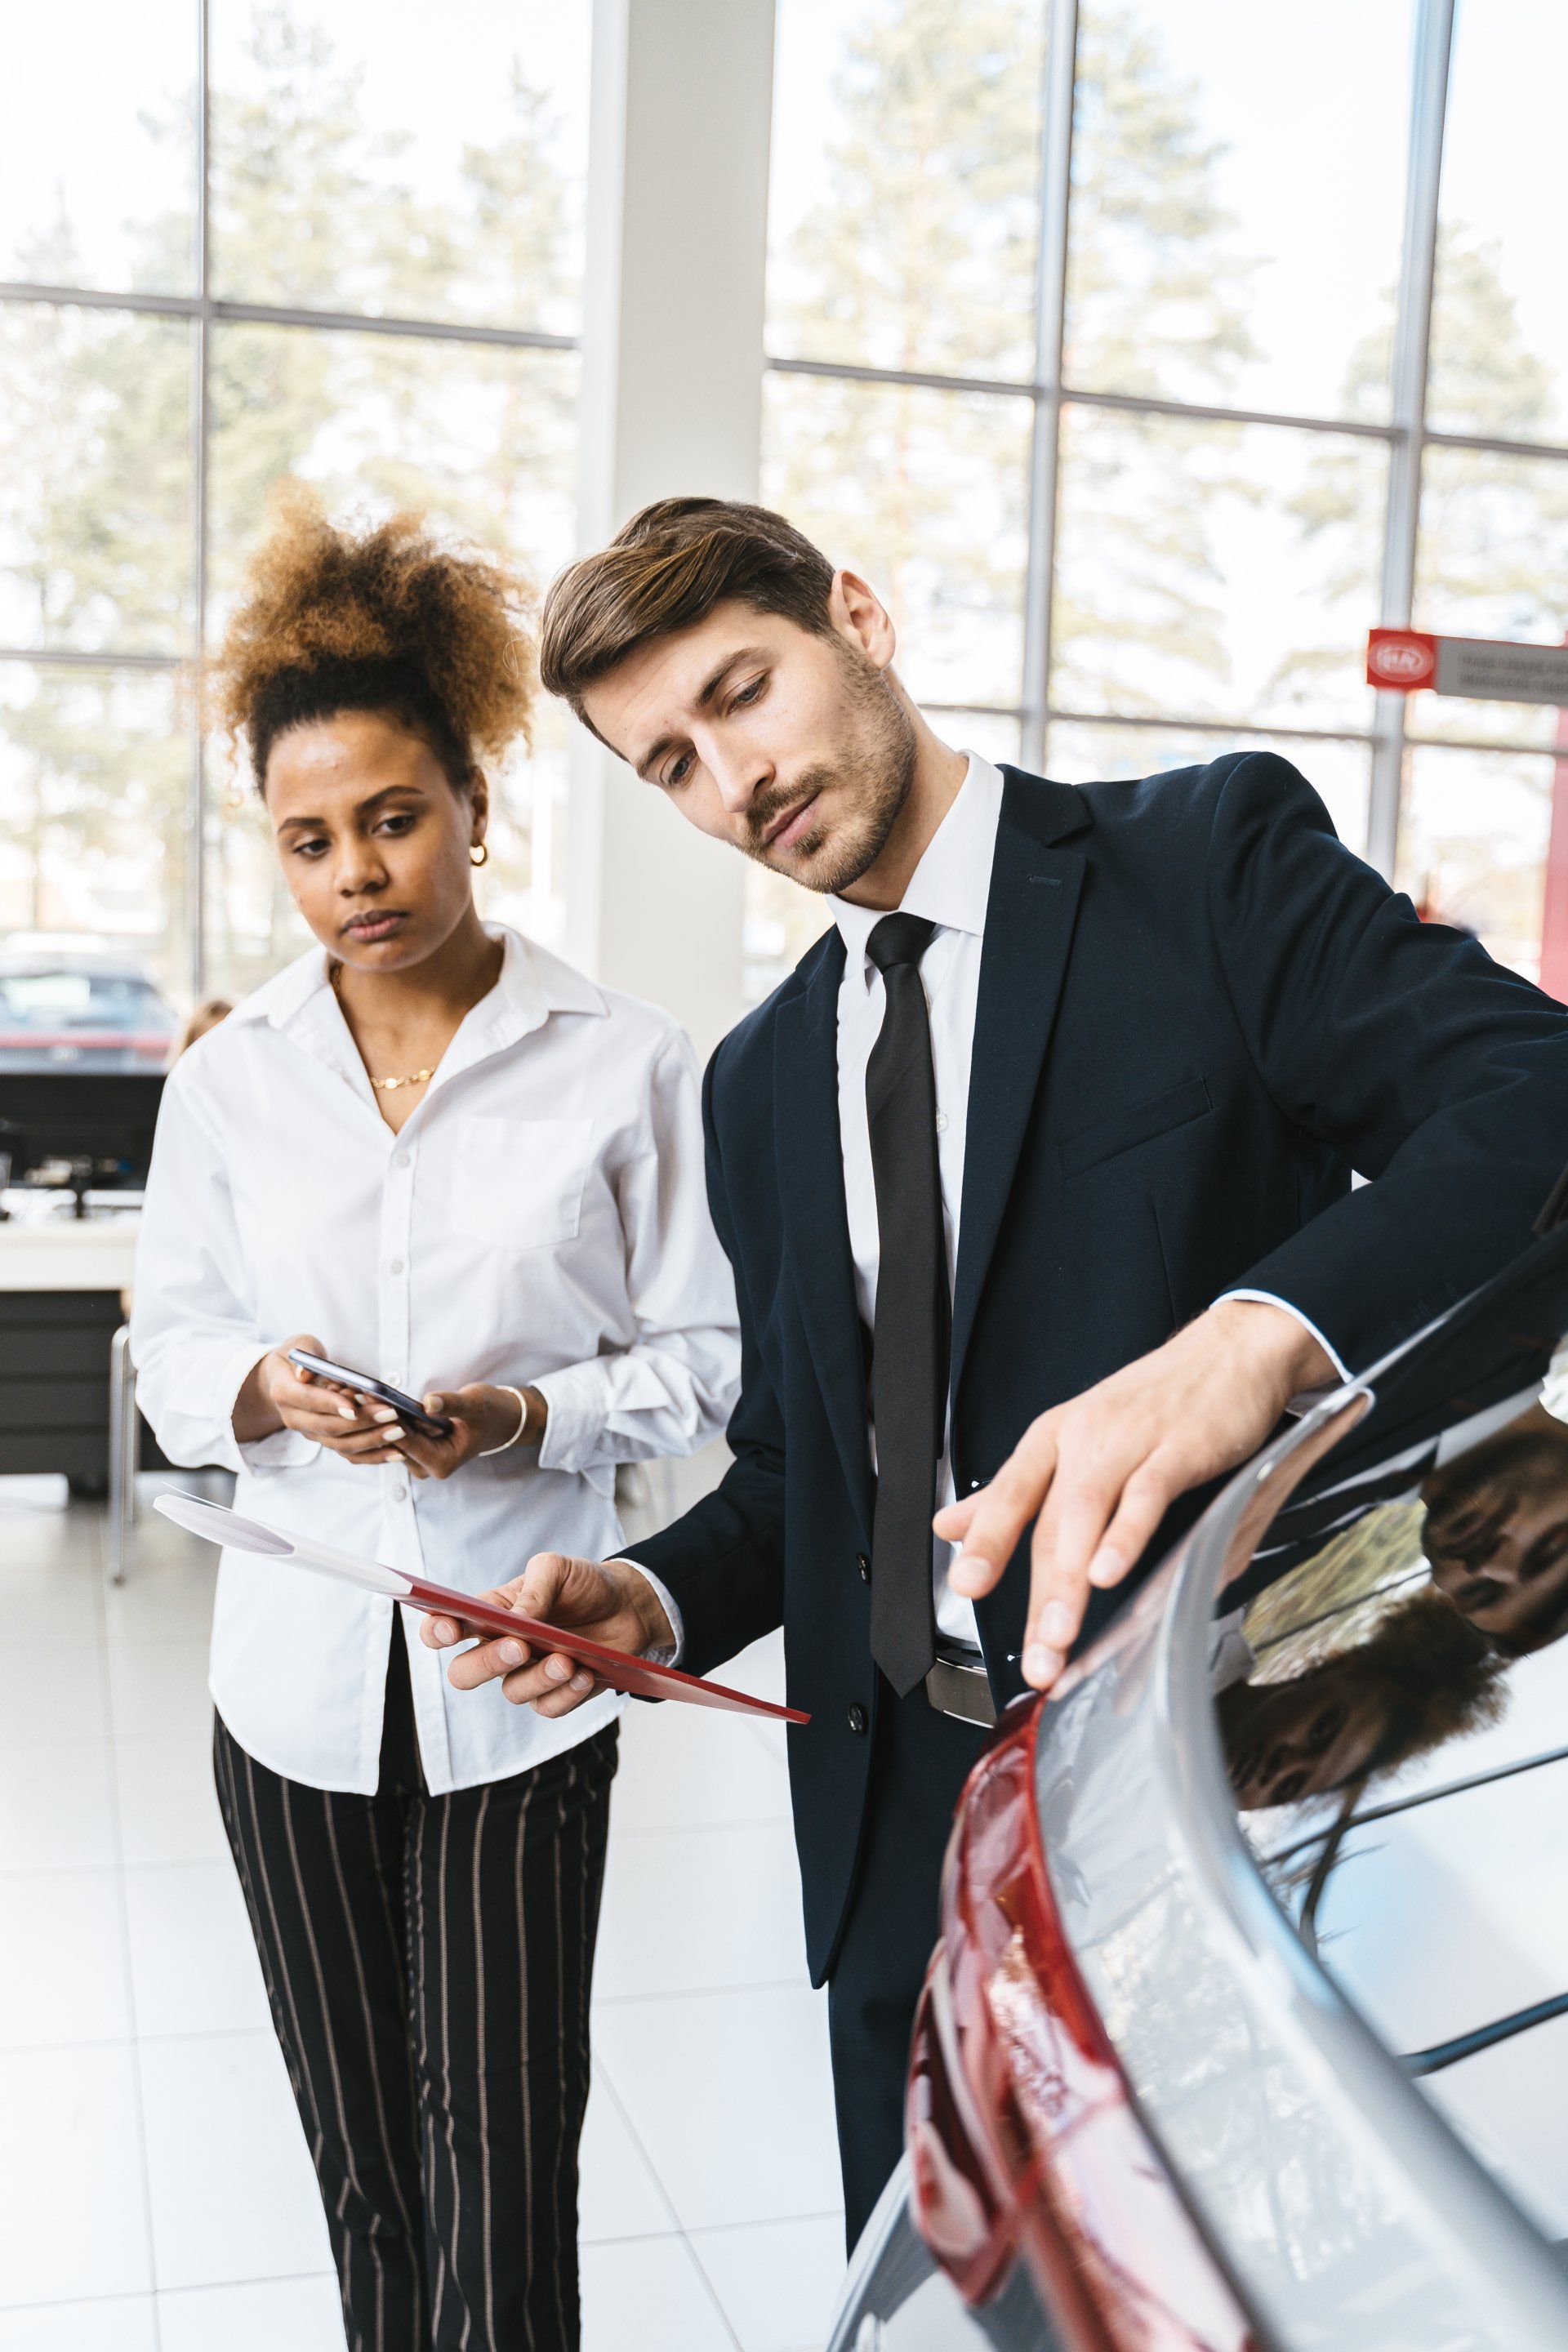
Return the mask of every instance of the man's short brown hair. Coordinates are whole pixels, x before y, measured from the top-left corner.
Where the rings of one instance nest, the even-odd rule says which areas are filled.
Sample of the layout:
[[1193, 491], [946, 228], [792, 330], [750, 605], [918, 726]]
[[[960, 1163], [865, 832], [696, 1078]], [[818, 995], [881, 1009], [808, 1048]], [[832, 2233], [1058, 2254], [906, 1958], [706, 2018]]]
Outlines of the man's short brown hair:
[[566, 699], [582, 718], [584, 692], [641, 645], [700, 623], [719, 604], [731, 599], [789, 619], [816, 635], [830, 632], [829, 601], [835, 572], [827, 559], [782, 515], [760, 506], [708, 497], [664, 499], [641, 509], [604, 549], [571, 565], [554, 583], [546, 599], [542, 624], [541, 676], [546, 689]]

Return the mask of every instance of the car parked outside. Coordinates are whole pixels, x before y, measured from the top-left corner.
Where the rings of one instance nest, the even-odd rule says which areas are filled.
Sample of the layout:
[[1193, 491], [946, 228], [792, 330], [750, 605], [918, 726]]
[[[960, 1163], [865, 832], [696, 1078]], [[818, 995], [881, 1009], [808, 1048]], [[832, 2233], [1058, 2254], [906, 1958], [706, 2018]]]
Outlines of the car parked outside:
[[832, 2336], [832, 2352], [1558, 2352], [1568, 2344], [1568, 1286], [1566, 1228], [1361, 1379], [1316, 1404], [1237, 1475], [1049, 1701], [1021, 1700], [1005, 1716], [958, 1808], [908, 2084], [906, 2156], [855, 2252]]
[[163, 1069], [169, 1060], [175, 1030], [174, 1014], [146, 970], [126, 956], [64, 945], [0, 951], [0, 1073], [66, 1068], [94, 1075]]

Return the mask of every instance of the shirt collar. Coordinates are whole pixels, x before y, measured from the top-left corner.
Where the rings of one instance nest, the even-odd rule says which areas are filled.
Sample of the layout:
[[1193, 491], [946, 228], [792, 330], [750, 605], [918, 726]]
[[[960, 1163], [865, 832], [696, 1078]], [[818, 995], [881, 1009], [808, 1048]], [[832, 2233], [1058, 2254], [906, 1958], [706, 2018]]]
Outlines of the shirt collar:
[[[919, 862], [899, 909], [932, 921], [940, 928], [983, 939], [1005, 782], [997, 768], [972, 752], [958, 793]], [[829, 899], [852, 968], [858, 969], [868, 986], [873, 973], [866, 946], [881, 913], [835, 896]]]
[[[604, 1015], [609, 1011], [605, 996], [584, 975], [506, 926], [486, 924], [486, 935], [503, 943], [503, 962], [496, 985], [466, 1017], [443, 1066], [443, 1079], [479, 1058], [503, 1050], [558, 1012]], [[328, 951], [316, 945], [259, 988], [229, 1016], [234, 1022], [261, 1022], [292, 1034], [331, 1059], [330, 1041], [342, 1027], [330, 983]]]

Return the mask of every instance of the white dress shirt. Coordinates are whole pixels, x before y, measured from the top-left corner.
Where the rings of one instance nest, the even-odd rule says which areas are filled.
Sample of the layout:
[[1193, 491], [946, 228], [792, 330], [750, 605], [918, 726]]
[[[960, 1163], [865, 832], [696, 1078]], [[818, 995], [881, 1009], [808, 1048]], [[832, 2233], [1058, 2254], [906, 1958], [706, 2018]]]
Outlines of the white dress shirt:
[[[267, 984], [179, 1060], [165, 1087], [139, 1243], [132, 1333], [141, 1403], [171, 1460], [226, 1465], [238, 1472], [237, 1509], [471, 1592], [516, 1576], [540, 1549], [604, 1558], [623, 1540], [613, 1497], [616, 1463], [692, 1451], [723, 1424], [739, 1382], [733, 1280], [708, 1219], [698, 1067], [687, 1035], [663, 1013], [596, 985], [514, 932], [491, 929], [505, 949], [499, 982], [460, 1024], [421, 1103], [397, 1134], [385, 1124], [331, 988], [324, 951], [314, 949]], [[235, 1739], [268, 1769], [318, 1788], [369, 1793], [376, 1787], [393, 1602], [289, 1565], [226, 1551], [220, 1566], [211, 1656], [211, 1695]], [[538, 1388], [550, 1404], [542, 1446], [472, 1460], [446, 1482], [412, 1480], [401, 1466], [356, 1467], [290, 1430], [240, 1445], [230, 1419], [243, 1381], [269, 1347], [294, 1331], [313, 1331], [334, 1358], [412, 1393], [478, 1381]], [[408, 1651], [423, 1772], [434, 1794], [510, 1775], [592, 1735], [619, 1707], [609, 1693], [553, 1723], [505, 1701], [498, 1685], [457, 1694], [408, 1612]]]
[[[938, 1156], [950, 1287], [956, 1269], [973, 1045], [990, 885], [1005, 785], [998, 769], [972, 752], [957, 797], [924, 852], [902, 899], [900, 910], [931, 921], [938, 926], [919, 963], [929, 1007], [937, 1112]], [[882, 977], [866, 950], [880, 913], [836, 898], [830, 903], [847, 953], [837, 1006], [838, 1105], [848, 1227], [860, 1313], [873, 1328], [879, 1256], [879, 1230], [866, 1100], [866, 1069], [884, 1016], [886, 993]], [[938, 1634], [944, 1643], [979, 1648], [973, 1603], [948, 1589], [947, 1573], [954, 1548], [933, 1538], [933, 1588]], [[955, 1499], [950, 1452], [945, 1445], [936, 1480], [938, 1507]], [[1280, 1305], [1305, 1325], [1299, 1311], [1266, 1294], [1238, 1290], [1225, 1295]]]

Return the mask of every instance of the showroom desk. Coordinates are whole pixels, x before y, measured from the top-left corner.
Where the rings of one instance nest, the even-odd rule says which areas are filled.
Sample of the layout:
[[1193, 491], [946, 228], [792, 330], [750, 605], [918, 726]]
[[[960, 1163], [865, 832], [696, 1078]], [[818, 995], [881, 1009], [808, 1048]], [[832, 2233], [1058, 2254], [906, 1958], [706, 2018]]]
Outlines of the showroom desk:
[[[64, 1474], [77, 1495], [108, 1495], [110, 1505], [106, 1569], [113, 1581], [122, 1579], [126, 1529], [133, 1505], [134, 1484], [130, 1468], [138, 1432], [124, 1325], [138, 1223], [135, 1213], [110, 1212], [84, 1218], [13, 1219], [0, 1224], [0, 1475]], [[142, 1467], [166, 1466], [143, 1428], [138, 1452]]]

